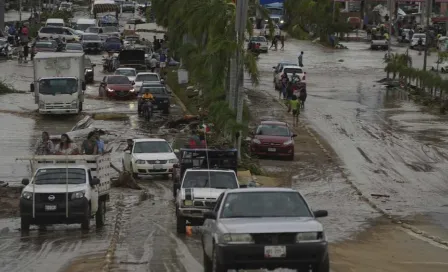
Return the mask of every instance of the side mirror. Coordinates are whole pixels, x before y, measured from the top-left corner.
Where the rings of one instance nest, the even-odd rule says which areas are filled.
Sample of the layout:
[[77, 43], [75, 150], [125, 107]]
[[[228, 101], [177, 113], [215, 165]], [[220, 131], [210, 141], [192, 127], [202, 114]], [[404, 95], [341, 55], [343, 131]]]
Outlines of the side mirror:
[[90, 185], [95, 186], [95, 185], [99, 185], [100, 183], [100, 179], [96, 178], [93, 178], [90, 183]]
[[84, 82], [82, 82], [82, 90], [85, 91], [86, 89], [86, 83]]
[[212, 211], [208, 211], [204, 213], [204, 218], [206, 219], [210, 219], [215, 220], [216, 218], [216, 213]]
[[22, 184], [25, 186], [27, 186], [30, 182], [28, 178], [24, 178], [23, 180], [22, 178]]
[[297, 137], [298, 135], [297, 134], [293, 134], [292, 137]]
[[34, 87], [34, 83], [31, 83], [30, 86], [30, 92], [34, 92], [35, 91]]
[[126, 150], [125, 153], [126, 154], [131, 154], [131, 151], [130, 150]]
[[324, 210], [317, 210], [319, 211], [314, 211], [313, 213], [316, 218], [324, 217], [328, 216], [328, 211]]

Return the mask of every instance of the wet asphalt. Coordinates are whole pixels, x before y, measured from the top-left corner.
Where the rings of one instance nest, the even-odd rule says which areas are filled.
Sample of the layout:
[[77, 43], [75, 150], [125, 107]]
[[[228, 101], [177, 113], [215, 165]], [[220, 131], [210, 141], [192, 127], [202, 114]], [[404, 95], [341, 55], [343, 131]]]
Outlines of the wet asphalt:
[[[307, 71], [308, 99], [303, 118], [330, 143], [358, 186], [364, 191], [375, 194], [388, 194], [390, 198], [377, 200], [377, 205], [396, 215], [405, 217], [416, 214], [428, 216], [433, 223], [448, 229], [448, 211], [446, 159], [448, 155], [446, 140], [447, 118], [428, 114], [406, 98], [406, 94], [395, 91], [388, 91], [376, 81], [385, 77], [382, 51], [370, 51], [366, 43], [348, 43], [349, 50], [332, 50], [304, 41], [286, 41], [286, 51], [272, 51], [260, 56], [261, 85], [250, 91], [250, 100], [260, 99], [259, 106], [250, 108], [260, 117], [280, 117], [284, 109], [276, 106], [274, 100], [278, 95], [272, 87], [272, 68], [278, 61], [296, 61], [299, 51], [305, 51], [304, 63]], [[118, 244], [116, 255], [119, 266], [115, 271], [202, 271], [202, 254], [200, 250], [199, 230], [195, 228], [191, 237], [176, 236], [174, 209], [170, 180], [153, 179], [140, 182], [151, 195], [150, 199], [139, 204], [135, 192], [113, 190], [113, 197], [124, 192], [127, 205], [131, 207]], [[56, 226], [41, 230], [35, 229], [26, 236], [20, 235], [18, 218], [0, 219], [0, 271], [57, 271], [64, 268], [70, 261], [86, 255], [104, 252], [109, 244], [115, 212], [114, 201], [110, 201], [106, 228], [98, 231], [93, 228], [89, 233], [82, 233], [77, 226]], [[29, 174], [26, 164], [14, 161], [16, 156], [29, 155], [38, 136], [44, 130], [56, 135], [69, 131], [82, 117], [43, 118], [34, 113], [36, 106], [30, 93], [3, 95], [0, 101], [1, 145], [0, 162], [0, 180], [18, 181]], [[331, 166], [320, 171], [320, 175], [299, 171], [301, 162], [296, 161], [290, 170], [294, 181], [293, 187], [302, 191], [313, 207], [328, 209], [331, 215], [323, 220], [329, 240], [333, 242], [344, 239], [368, 225], [378, 215], [358, 198]], [[119, 136], [113, 140], [114, 150], [119, 150], [126, 138], [148, 136], [161, 133], [158, 128], [166, 121], [162, 115], [155, 125], [148, 125], [137, 118], [135, 101], [113, 101], [96, 99], [98, 84], [103, 75], [101, 71], [101, 55], [89, 56], [96, 65], [95, 83], [87, 88], [86, 113], [116, 113], [128, 115], [127, 120], [95, 120], [91, 126], [107, 129]], [[32, 66], [11, 61], [0, 62], [1, 76], [19, 90], [27, 91], [32, 80]], [[281, 171], [283, 162], [266, 161], [261, 164], [272, 172]], [[411, 51], [415, 65], [422, 65], [422, 57]], [[303, 180], [314, 180], [313, 186], [304, 186]], [[405, 48], [394, 48], [392, 52], [403, 52]], [[118, 161], [122, 153], [115, 152], [115, 156]], [[435, 62], [435, 56], [431, 56], [429, 63]], [[173, 135], [166, 136], [170, 141]]]

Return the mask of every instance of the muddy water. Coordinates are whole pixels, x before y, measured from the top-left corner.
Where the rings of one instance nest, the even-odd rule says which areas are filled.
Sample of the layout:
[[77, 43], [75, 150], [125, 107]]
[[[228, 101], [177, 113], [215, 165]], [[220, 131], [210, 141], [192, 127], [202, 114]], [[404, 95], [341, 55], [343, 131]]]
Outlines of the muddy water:
[[[382, 51], [373, 52], [367, 49], [369, 45], [361, 43], [348, 43], [349, 50], [336, 50], [328, 49], [303, 41], [292, 41], [287, 43], [285, 51], [272, 52], [261, 56], [259, 63], [262, 76], [261, 89], [272, 95], [278, 95], [272, 88], [272, 67], [281, 60], [296, 61], [299, 51], [305, 51], [304, 60], [307, 74], [308, 98], [304, 118], [331, 144], [350, 172], [357, 185], [367, 194], [385, 194], [391, 197], [375, 200], [380, 207], [400, 216], [418, 213], [435, 212], [445, 214], [446, 219], [448, 212], [447, 205], [448, 182], [447, 161], [448, 147], [444, 139], [448, 128], [448, 121], [446, 117], [433, 116], [424, 112], [412, 102], [408, 101], [405, 94], [387, 90], [375, 81], [385, 77]], [[411, 51], [414, 65], [420, 67], [422, 63], [422, 57]], [[404, 48], [397, 48], [393, 52], [404, 52]], [[428, 63], [433, 63], [435, 56], [430, 56]]]

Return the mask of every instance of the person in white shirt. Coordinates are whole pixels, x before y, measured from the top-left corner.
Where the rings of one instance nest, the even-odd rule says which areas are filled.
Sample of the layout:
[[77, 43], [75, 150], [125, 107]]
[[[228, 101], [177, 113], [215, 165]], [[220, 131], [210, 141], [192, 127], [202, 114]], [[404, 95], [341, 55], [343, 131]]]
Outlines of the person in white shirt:
[[155, 56], [156, 55], [153, 55], [150, 61], [150, 64], [151, 72], [155, 72], [155, 70], [157, 66], [157, 62], [158, 62]]

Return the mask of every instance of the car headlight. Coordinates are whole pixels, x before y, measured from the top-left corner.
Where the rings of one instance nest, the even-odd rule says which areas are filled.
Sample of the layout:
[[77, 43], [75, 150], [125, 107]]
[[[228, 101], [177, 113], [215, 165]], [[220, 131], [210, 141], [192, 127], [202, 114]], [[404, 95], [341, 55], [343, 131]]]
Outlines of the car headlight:
[[168, 160], [168, 163], [172, 164], [171, 163], [173, 164], [178, 163], [178, 159], [169, 159], [171, 160]]
[[223, 234], [220, 238], [222, 239], [220, 239], [222, 243], [231, 244], [247, 244], [254, 243], [252, 236], [249, 234]]
[[109, 92], [113, 92], [115, 91], [109, 88], [107, 88], [107, 91]]
[[136, 162], [134, 163], [139, 164], [146, 164], [146, 161], [144, 160], [136, 160]]
[[261, 144], [261, 141], [257, 139], [253, 139], [252, 142], [256, 144]]
[[293, 144], [293, 140], [289, 140], [285, 142], [282, 144], [286, 146], [288, 145], [292, 145]]
[[183, 202], [184, 206], [193, 206], [193, 201], [191, 200], [184, 200]]
[[87, 74], [88, 73], [94, 71], [91, 69], [86, 69]]
[[284, 20], [281, 20], [280, 23], [283, 24], [284, 22]]
[[131, 90], [128, 91], [130, 92], [135, 92], [135, 89], [131, 89]]
[[306, 242], [323, 241], [325, 240], [325, 237], [323, 232], [304, 232], [302, 233], [298, 233], [296, 236], [296, 243]]
[[45, 109], [45, 103], [41, 101], [39, 103], [39, 108], [43, 109], [44, 107]]
[[32, 200], [33, 196], [33, 193], [32, 192], [24, 191], [21, 196], [22, 198], [28, 200]]
[[81, 191], [74, 192], [71, 194], [71, 198], [72, 200], [76, 199], [80, 199], [84, 197], [85, 195], [85, 191], [83, 190]]
[[75, 100], [71, 103], [71, 107], [77, 108], [76, 107], [78, 106], [78, 102]]

